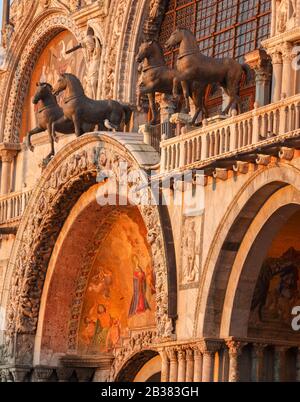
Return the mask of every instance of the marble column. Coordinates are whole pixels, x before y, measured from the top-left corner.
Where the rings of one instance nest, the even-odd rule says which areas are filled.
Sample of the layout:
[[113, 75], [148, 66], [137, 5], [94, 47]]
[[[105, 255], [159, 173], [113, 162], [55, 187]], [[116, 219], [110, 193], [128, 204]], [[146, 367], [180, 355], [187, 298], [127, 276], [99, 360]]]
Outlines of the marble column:
[[159, 351], [161, 358], [162, 363], [161, 368], [161, 382], [168, 382], [169, 380], [170, 363], [169, 360], [167, 353], [165, 349], [160, 349]]
[[189, 348], [187, 348], [186, 351], [186, 382], [193, 382], [194, 378], [194, 353], [193, 349]]
[[184, 348], [183, 347], [179, 347], [177, 352], [178, 360], [178, 382], [180, 382], [181, 383], [186, 381], [186, 353]]
[[202, 369], [202, 382], [213, 382], [214, 380], [214, 371], [215, 355], [218, 350], [221, 347], [220, 343], [210, 340], [204, 340], [199, 343], [199, 349], [203, 356]]
[[263, 379], [263, 368], [264, 348], [268, 345], [257, 344], [253, 344], [251, 357], [252, 361], [251, 372], [251, 381], [256, 382], [262, 381]]
[[296, 381], [299, 382], [300, 382], [300, 349], [299, 347], [297, 351], [296, 362]]
[[178, 374], [178, 367], [177, 352], [175, 347], [171, 347], [167, 349], [167, 351], [168, 357], [170, 361], [170, 367], [169, 382], [177, 382]]
[[286, 355], [287, 347], [281, 346], [275, 346], [274, 363], [274, 381], [276, 382], [280, 382], [285, 380], [284, 376], [286, 359]]
[[292, 52], [293, 47], [291, 43], [287, 42], [282, 46], [282, 58], [283, 62], [282, 79], [282, 88], [281, 93], [287, 97], [292, 96], [294, 93], [293, 89], [294, 87], [294, 78], [295, 76], [294, 71], [292, 67], [292, 61], [294, 57], [294, 55]]
[[282, 82], [283, 64], [282, 57], [281, 53], [279, 49], [275, 48], [276, 49], [271, 49], [267, 51], [270, 56], [271, 56], [273, 68], [273, 72], [272, 93], [272, 102], [276, 102], [280, 100], [281, 99], [282, 89]]
[[265, 50], [261, 49], [257, 49], [245, 55], [245, 60], [248, 65], [255, 71], [256, 91], [256, 95], [255, 102], [256, 106], [263, 106], [270, 103], [270, 86], [271, 82], [272, 72], [271, 58], [267, 54]]
[[229, 382], [238, 382], [240, 378], [239, 379], [240, 374], [239, 367], [239, 357], [242, 351], [242, 349], [245, 345], [245, 343], [231, 339], [230, 339], [226, 341], [226, 344], [228, 348], [229, 358]]
[[202, 382], [202, 378], [203, 362], [203, 356], [201, 352], [197, 347], [194, 351], [194, 377], [193, 381], [196, 382]]
[[3, 149], [0, 153], [1, 158], [2, 162], [1, 184], [1, 195], [3, 195], [7, 194], [11, 191], [12, 177], [12, 163], [16, 155], [16, 151], [9, 150], [7, 149]]

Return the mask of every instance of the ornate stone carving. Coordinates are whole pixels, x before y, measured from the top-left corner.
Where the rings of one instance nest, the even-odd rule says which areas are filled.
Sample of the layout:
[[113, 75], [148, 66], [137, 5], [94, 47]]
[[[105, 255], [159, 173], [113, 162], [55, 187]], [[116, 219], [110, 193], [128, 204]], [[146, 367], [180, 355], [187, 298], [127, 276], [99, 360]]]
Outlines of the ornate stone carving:
[[115, 72], [117, 68], [116, 64], [117, 62], [117, 57], [119, 49], [121, 43], [121, 39], [123, 26], [124, 21], [125, 11], [128, 5], [128, 0], [119, 0], [115, 3], [116, 9], [115, 13], [111, 17], [112, 30], [110, 33], [111, 39], [109, 45], [108, 50], [106, 54], [108, 58], [108, 62], [106, 68], [106, 77], [104, 89], [104, 93], [106, 98], [114, 98], [115, 82]]
[[150, 3], [149, 11], [149, 15], [144, 26], [144, 34], [146, 39], [149, 40], [158, 39], [161, 24], [168, 4], [168, 0], [151, 0]]
[[202, 216], [197, 217], [183, 217], [182, 226], [183, 228], [181, 237], [182, 237], [181, 259], [180, 280], [180, 289], [184, 289], [194, 287], [196, 287], [198, 282], [200, 278], [201, 260], [202, 226], [203, 222]]
[[295, 20], [297, 8], [297, 0], [281, 0], [279, 6], [277, 10], [273, 10], [273, 12], [276, 12], [276, 27], [277, 33], [282, 33], [289, 29], [293, 28], [295, 25]]
[[120, 370], [123, 365], [135, 354], [143, 350], [150, 349], [154, 349], [153, 345], [157, 338], [157, 333], [154, 331], [148, 330], [150, 331], [145, 331], [133, 334], [124, 344], [121, 348], [115, 349], [114, 353], [115, 359], [112, 365], [109, 378], [109, 381], [113, 381], [116, 375]]

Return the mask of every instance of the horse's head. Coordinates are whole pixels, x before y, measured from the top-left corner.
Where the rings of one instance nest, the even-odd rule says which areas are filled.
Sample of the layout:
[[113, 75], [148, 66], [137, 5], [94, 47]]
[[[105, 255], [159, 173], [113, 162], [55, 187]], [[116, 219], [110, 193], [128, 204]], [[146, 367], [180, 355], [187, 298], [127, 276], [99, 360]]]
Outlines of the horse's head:
[[67, 79], [65, 75], [66, 74], [61, 74], [59, 77], [58, 81], [56, 83], [53, 88], [53, 91], [52, 91], [55, 96], [59, 95], [59, 94], [67, 88], [67, 83], [68, 85]]
[[165, 44], [166, 49], [170, 50], [180, 44], [183, 39], [184, 30], [179, 28], [177, 28], [171, 35], [170, 37]]
[[52, 97], [52, 86], [48, 83], [44, 83], [40, 82], [36, 84], [37, 89], [33, 99], [33, 104], [37, 104], [40, 100], [43, 100], [51, 95]]
[[154, 41], [150, 40], [152, 41], [146, 41], [144, 42], [140, 45], [138, 53], [136, 57], [136, 61], [139, 63], [141, 63], [145, 58], [149, 58], [153, 52], [154, 45]]

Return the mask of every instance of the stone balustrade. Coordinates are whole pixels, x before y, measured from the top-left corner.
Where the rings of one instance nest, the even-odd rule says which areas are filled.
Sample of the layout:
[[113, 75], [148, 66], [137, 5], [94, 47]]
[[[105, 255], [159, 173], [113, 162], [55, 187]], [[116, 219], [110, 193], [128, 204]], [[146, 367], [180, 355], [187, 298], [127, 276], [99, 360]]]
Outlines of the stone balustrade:
[[211, 122], [204, 121], [204, 126], [198, 129], [194, 129], [178, 136], [161, 141], [161, 173], [182, 169], [200, 161], [208, 161], [227, 154], [234, 151], [242, 151], [265, 140], [291, 132], [300, 128], [300, 95], [298, 94], [275, 103], [255, 109], [237, 116], [230, 117], [217, 122]]
[[10, 194], [0, 197], [0, 225], [13, 223], [19, 220], [23, 214], [24, 210], [28, 203], [32, 190], [27, 191], [10, 193]]

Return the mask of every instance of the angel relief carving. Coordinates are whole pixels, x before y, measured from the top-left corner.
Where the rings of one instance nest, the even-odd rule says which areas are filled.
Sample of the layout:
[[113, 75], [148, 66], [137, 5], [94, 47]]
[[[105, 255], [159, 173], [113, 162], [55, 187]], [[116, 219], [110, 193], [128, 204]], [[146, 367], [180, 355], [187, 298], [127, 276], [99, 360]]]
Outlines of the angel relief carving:
[[277, 9], [276, 16], [276, 28], [278, 33], [282, 33], [289, 29], [293, 28], [295, 25], [295, 21], [297, 6], [297, 0], [281, 0], [281, 1]]
[[202, 216], [195, 218], [188, 217], [184, 219], [183, 228], [183, 232], [182, 237], [183, 237], [181, 257], [181, 263], [180, 282], [181, 288], [190, 287], [199, 282], [200, 277], [201, 259], [201, 248], [202, 226]]

